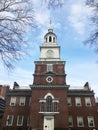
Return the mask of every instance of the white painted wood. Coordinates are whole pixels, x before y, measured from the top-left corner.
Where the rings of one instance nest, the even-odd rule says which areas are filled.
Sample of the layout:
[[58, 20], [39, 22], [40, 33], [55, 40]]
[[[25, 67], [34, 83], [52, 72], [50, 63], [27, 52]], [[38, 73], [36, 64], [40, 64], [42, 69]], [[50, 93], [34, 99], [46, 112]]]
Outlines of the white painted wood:
[[44, 116], [44, 121], [43, 128], [44, 126], [43, 130], [54, 130], [54, 116]]

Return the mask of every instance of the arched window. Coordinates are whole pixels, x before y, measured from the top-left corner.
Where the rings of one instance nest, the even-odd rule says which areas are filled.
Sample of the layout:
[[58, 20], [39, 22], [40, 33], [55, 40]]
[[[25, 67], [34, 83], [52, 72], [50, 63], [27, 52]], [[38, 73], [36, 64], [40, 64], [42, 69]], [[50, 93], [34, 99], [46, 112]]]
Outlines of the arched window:
[[53, 42], [55, 42], [55, 37], [53, 37]]
[[46, 37], [46, 41], [47, 43], [47, 39]]
[[53, 41], [52, 40], [51, 36], [49, 36], [49, 42]]
[[46, 100], [46, 111], [48, 112], [52, 112], [52, 97], [50, 96], [48, 96]]

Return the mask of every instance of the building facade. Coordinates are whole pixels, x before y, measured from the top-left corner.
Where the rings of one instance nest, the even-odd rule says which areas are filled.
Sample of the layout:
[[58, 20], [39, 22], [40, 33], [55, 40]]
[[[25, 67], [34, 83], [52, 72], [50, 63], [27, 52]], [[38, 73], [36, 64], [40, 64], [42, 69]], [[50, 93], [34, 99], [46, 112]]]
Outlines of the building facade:
[[9, 89], [9, 86], [6, 86], [0, 85], [0, 130], [1, 128], [1, 124], [4, 112], [6, 101], [6, 95]]
[[60, 47], [57, 43], [57, 37], [52, 28], [50, 27], [44, 37], [44, 42], [40, 47], [40, 57], [38, 61], [35, 61], [35, 70], [33, 76], [34, 76], [34, 80], [32, 85], [30, 85], [30, 89], [29, 90], [25, 89], [15, 89], [10, 90], [7, 96], [7, 99], [5, 111], [2, 124], [2, 130], [85, 130], [98, 130], [98, 103], [95, 102], [94, 92], [90, 89], [88, 81], [81, 89], [72, 89], [71, 90], [70, 85], [67, 85], [66, 80], [65, 61], [61, 60], [60, 53]]

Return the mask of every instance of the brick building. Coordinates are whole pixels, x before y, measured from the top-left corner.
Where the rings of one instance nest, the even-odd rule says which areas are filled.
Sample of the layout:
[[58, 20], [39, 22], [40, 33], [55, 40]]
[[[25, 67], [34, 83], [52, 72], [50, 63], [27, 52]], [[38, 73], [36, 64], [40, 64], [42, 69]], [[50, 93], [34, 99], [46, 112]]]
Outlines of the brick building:
[[60, 47], [57, 43], [57, 37], [53, 31], [54, 30], [50, 27], [48, 31], [44, 37], [44, 42], [40, 47], [40, 57], [38, 61], [35, 61], [35, 70], [33, 76], [34, 76], [34, 80], [32, 85], [30, 85], [30, 89], [19, 89], [18, 87], [11, 90], [9, 92], [7, 96], [6, 108], [5, 111], [2, 124], [2, 130], [98, 130], [98, 103], [95, 102], [94, 92], [90, 89], [88, 81], [81, 89], [75, 89], [70, 88], [70, 85], [67, 85], [66, 80], [65, 61], [62, 61], [60, 57]]
[[6, 95], [9, 89], [9, 87], [7, 86], [0, 85], [0, 130], [1, 130], [1, 124], [4, 112], [6, 101]]

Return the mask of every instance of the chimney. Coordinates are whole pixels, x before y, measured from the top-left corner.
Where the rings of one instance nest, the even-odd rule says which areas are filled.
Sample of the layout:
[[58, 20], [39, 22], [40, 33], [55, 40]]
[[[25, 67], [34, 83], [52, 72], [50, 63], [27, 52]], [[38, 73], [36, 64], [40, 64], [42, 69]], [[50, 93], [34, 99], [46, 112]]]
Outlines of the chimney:
[[3, 86], [2, 84], [0, 96], [2, 99], [5, 99], [7, 91], [9, 88], [9, 87], [5, 85]]

